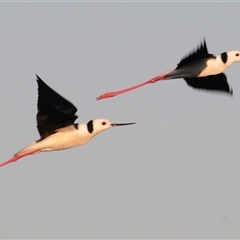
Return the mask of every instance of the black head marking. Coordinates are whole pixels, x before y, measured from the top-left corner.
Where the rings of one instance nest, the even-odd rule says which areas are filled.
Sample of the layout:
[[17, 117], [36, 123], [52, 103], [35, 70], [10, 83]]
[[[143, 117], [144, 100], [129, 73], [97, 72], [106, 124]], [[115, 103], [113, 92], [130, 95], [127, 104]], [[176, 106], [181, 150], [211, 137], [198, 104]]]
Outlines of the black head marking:
[[45, 83], [37, 75], [38, 91], [38, 112], [36, 117], [37, 119], [37, 127], [42, 140], [43, 139], [52, 134], [58, 129], [73, 124], [77, 117], [75, 114], [77, 112], [77, 108], [71, 103], [56, 92]]
[[228, 56], [226, 52], [222, 52], [224, 53], [221, 53], [221, 59], [224, 64], [227, 62]]
[[77, 123], [75, 123], [74, 126], [76, 130], [78, 130], [79, 124]]
[[188, 55], [186, 56], [178, 63], [177, 68], [179, 68], [183, 66], [187, 65], [195, 61], [202, 59], [214, 58], [216, 57], [212, 54], [209, 54], [207, 48], [206, 42], [205, 39], [204, 40], [196, 50], [192, 52]]
[[92, 134], [93, 130], [94, 130], [93, 125], [93, 120], [90, 120], [87, 124], [87, 128], [89, 133]]

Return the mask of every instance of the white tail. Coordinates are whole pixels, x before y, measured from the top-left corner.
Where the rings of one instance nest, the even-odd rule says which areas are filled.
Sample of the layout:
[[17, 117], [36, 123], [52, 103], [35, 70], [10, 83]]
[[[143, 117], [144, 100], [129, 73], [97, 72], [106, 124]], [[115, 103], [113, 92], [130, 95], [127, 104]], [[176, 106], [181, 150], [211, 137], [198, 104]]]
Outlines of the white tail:
[[25, 147], [13, 155], [15, 156], [19, 156], [24, 154], [25, 155], [27, 153], [33, 152], [34, 150], [34, 153], [38, 153], [36, 151], [38, 150], [37, 146], [38, 146], [37, 142], [34, 142], [30, 144]]

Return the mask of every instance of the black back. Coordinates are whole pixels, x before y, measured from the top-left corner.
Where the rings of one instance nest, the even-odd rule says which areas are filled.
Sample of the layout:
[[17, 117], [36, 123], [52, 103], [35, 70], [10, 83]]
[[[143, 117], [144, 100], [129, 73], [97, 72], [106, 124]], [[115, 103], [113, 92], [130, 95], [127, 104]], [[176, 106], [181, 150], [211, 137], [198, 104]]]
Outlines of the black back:
[[57, 93], [46, 84], [37, 75], [38, 91], [38, 102], [37, 104], [38, 108], [38, 112], [36, 117], [37, 121], [37, 126], [40, 136], [41, 136], [41, 140], [54, 133], [58, 129], [73, 124], [78, 117], [75, 113], [77, 112], [77, 108], [71, 103]]
[[199, 89], [211, 90], [220, 91], [228, 93], [232, 95], [233, 93], [232, 89], [229, 87], [226, 76], [224, 73], [220, 73], [220, 74], [203, 77], [195, 78], [185, 78], [185, 80], [189, 86]]
[[186, 65], [191, 63], [197, 60], [203, 59], [216, 58], [213, 54], [209, 54], [207, 48], [206, 42], [205, 39], [204, 40], [197, 49], [188, 55], [186, 56], [178, 63], [177, 68], [179, 68]]

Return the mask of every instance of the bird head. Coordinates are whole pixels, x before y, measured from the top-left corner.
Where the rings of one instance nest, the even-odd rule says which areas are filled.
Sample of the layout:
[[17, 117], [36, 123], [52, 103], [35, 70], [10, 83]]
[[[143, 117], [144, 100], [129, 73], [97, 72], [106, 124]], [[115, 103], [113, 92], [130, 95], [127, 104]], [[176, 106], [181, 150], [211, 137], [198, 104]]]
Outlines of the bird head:
[[111, 123], [109, 120], [105, 119], [96, 119], [89, 121], [87, 124], [88, 132], [91, 134], [96, 135], [102, 132], [103, 131], [113, 127], [122, 126], [131, 125], [136, 123]]
[[234, 63], [240, 61], [240, 51], [231, 51], [227, 53], [228, 57], [227, 64], [229, 66]]

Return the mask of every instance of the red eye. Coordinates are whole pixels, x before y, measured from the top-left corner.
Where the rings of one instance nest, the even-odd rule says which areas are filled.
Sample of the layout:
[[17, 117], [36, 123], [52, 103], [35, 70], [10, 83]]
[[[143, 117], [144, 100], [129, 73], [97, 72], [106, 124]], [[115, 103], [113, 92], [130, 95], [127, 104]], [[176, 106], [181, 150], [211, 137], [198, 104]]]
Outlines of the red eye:
[[102, 125], [106, 125], [106, 122], [102, 122]]
[[239, 53], [236, 53], [236, 56], [239, 56]]

